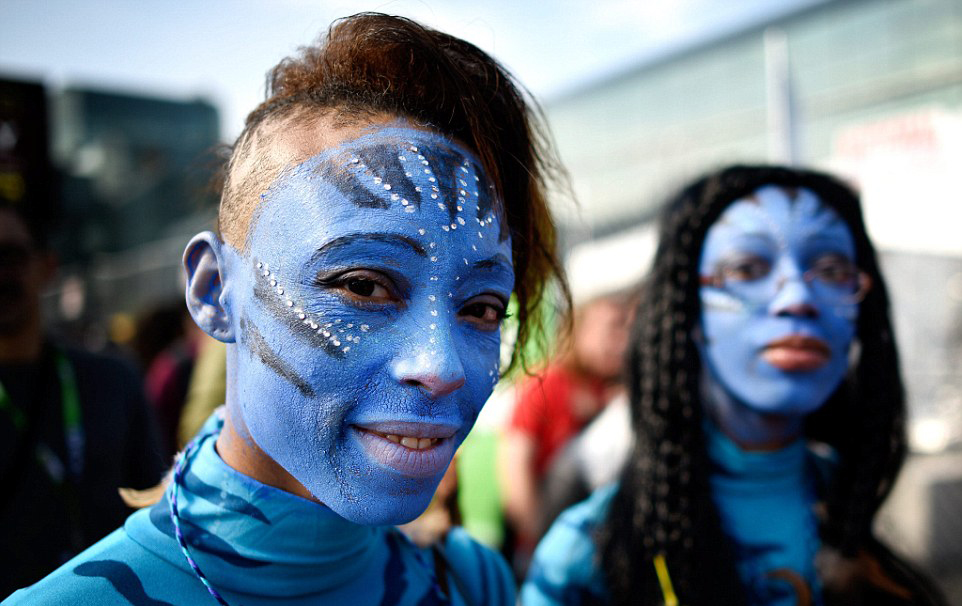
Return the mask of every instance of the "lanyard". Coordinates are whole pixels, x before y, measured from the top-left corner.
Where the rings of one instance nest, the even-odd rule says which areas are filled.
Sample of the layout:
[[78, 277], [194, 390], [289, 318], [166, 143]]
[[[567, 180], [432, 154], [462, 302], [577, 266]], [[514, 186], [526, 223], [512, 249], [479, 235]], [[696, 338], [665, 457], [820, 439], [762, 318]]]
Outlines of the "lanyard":
[[[58, 350], [54, 352], [54, 359], [61, 390], [61, 405], [65, 442], [68, 454], [67, 469], [52, 449], [42, 442], [37, 445], [36, 455], [52, 480], [57, 484], [63, 484], [65, 471], [69, 471], [72, 479], [79, 480], [83, 473], [84, 461], [85, 435], [82, 424], [81, 410], [75, 373], [65, 355]], [[18, 433], [24, 433], [28, 421], [22, 410], [15, 406], [5, 388], [0, 382], [0, 409], [8, 413]]]

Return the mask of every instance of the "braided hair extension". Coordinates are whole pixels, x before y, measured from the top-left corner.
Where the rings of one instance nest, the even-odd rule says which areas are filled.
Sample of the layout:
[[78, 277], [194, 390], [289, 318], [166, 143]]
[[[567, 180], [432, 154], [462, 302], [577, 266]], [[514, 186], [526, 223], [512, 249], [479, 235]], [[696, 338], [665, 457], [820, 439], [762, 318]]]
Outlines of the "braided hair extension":
[[570, 303], [570, 295], [556, 251], [556, 229], [547, 206], [547, 186], [553, 182], [570, 193], [566, 175], [551, 143], [542, 110], [529, 94], [498, 62], [470, 43], [403, 18], [376, 13], [362, 13], [336, 21], [316, 44], [301, 48], [297, 55], [284, 59], [267, 74], [267, 99], [250, 114], [227, 163], [219, 216], [219, 231], [235, 248], [246, 240], [248, 222], [259, 195], [248, 183], [251, 174], [260, 178], [268, 161], [250, 157], [254, 143], [270, 142], [276, 131], [266, 127], [289, 119], [295, 124], [308, 124], [322, 116], [332, 117], [336, 123], [352, 124], [382, 114], [407, 118], [465, 144], [477, 154], [504, 207], [503, 236], [511, 235], [515, 278], [514, 291], [518, 301], [516, 342], [509, 369], [525, 364], [524, 346], [529, 337], [545, 340], [542, 309], [552, 283], [559, 285], [563, 307]]
[[839, 455], [839, 466], [826, 496], [826, 519], [822, 529], [822, 541], [850, 556], [870, 538], [872, 519], [890, 489], [904, 457], [904, 397], [885, 284], [863, 222], [857, 194], [837, 179], [817, 172], [772, 166], [732, 166], [709, 174], [687, 186], [667, 202], [661, 218], [659, 243], [649, 281], [639, 304], [628, 355], [628, 374], [635, 446], [597, 540], [613, 604], [662, 603], [661, 594], [652, 561], [661, 554], [681, 603], [690, 606], [705, 604], [744, 604], [744, 595], [709, 490], [709, 470], [698, 399], [701, 364], [695, 339], [701, 313], [698, 268], [705, 233], [729, 204], [765, 185], [810, 189], [839, 214], [854, 235], [857, 266], [869, 276], [873, 285], [860, 306], [856, 332], [859, 354], [844, 381], [821, 409], [806, 419], [805, 437], [831, 445]]

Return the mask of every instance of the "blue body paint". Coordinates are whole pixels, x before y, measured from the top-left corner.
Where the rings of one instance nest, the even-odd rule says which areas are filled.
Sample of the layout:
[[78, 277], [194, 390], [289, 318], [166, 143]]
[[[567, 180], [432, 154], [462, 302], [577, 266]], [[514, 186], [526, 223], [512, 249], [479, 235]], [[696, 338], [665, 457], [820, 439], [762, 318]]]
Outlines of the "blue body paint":
[[[804, 416], [820, 407], [839, 384], [848, 369], [848, 352], [856, 329], [857, 303], [845, 299], [844, 288], [802, 276], [821, 264], [854, 265], [855, 246], [850, 230], [834, 211], [809, 190], [789, 190], [767, 185], [748, 197], [733, 202], [707, 232], [700, 261], [701, 278], [720, 275], [720, 268], [725, 268], [730, 279], [724, 284], [702, 285], [701, 352], [711, 380], [721, 388], [722, 397], [708, 398], [717, 421], [737, 434], [751, 434], [757, 427], [740, 426], [751, 413], [779, 416], [799, 424]], [[764, 442], [765, 435], [754, 435], [750, 437]]]
[[468, 152], [439, 135], [408, 128], [382, 129], [321, 153], [282, 174], [266, 192], [252, 222], [245, 253], [223, 245], [227, 271], [224, 283], [238, 344], [229, 361], [229, 412], [241, 416], [254, 442], [324, 504], [351, 521], [368, 524], [400, 523], [415, 518], [426, 506], [455, 451], [472, 426], [498, 378], [500, 339], [499, 322], [514, 284], [510, 242], [491, 188], [476, 159]]

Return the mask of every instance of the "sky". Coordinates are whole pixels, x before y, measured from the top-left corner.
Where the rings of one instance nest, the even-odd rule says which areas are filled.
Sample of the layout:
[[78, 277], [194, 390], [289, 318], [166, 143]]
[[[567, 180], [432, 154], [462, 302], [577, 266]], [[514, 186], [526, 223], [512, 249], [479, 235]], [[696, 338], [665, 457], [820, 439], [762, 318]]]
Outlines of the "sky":
[[0, 75], [43, 81], [54, 87], [89, 87], [181, 99], [205, 98], [221, 110], [222, 138], [230, 141], [240, 132], [245, 114], [263, 99], [265, 74], [276, 62], [317, 38], [336, 18], [367, 10], [406, 16], [470, 41], [498, 58], [543, 102], [612, 75], [657, 56], [821, 0], [374, 0], [367, 2], [332, 0], [0, 0]]

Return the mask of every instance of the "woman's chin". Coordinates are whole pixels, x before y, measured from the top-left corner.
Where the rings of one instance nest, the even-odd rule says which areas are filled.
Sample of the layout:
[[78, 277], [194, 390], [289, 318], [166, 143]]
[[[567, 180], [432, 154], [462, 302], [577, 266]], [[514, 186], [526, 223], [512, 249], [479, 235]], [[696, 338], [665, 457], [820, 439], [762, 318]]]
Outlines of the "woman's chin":
[[[378, 494], [359, 495], [350, 499], [330, 499], [324, 503], [338, 515], [353, 523], [372, 526], [405, 524], [417, 518], [429, 505], [440, 478], [426, 486], [395, 486]], [[423, 480], [418, 484], [424, 484]]]

